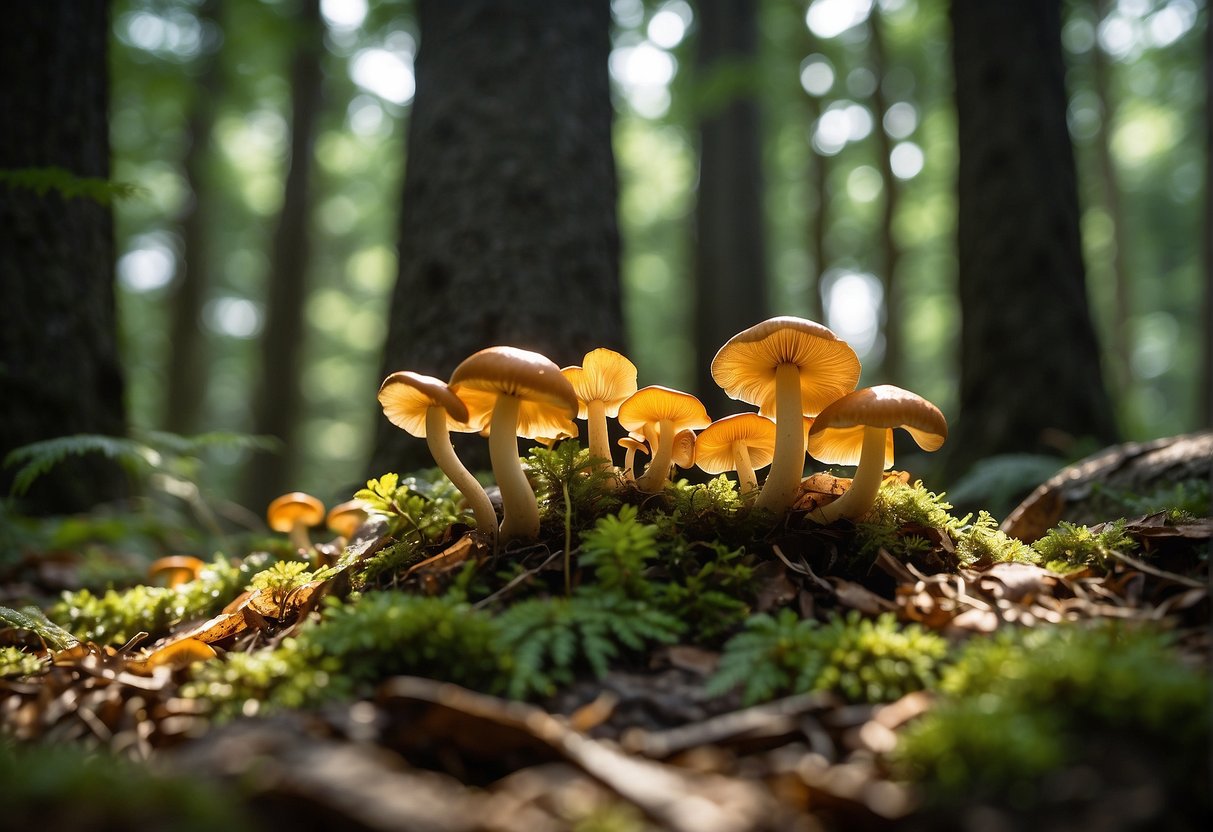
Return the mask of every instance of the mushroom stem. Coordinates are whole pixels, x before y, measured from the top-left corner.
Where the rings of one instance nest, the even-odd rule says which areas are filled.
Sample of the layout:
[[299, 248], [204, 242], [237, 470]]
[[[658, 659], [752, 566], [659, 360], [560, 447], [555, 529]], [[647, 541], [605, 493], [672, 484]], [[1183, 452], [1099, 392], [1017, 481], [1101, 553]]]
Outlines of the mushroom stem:
[[591, 457], [598, 458], [606, 461], [596, 465], [595, 470], [613, 465], [613, 460], [609, 440], [605, 410], [605, 402], [598, 400], [591, 400], [586, 403], [587, 409], [588, 440]]
[[809, 517], [818, 523], [828, 524], [839, 518], [858, 519], [870, 509], [883, 479], [883, 474], [888, 428], [865, 427], [860, 458], [851, 486], [837, 499], [810, 513]]
[[503, 541], [515, 539], [533, 539], [538, 537], [540, 522], [536, 497], [524, 474], [518, 452], [517, 429], [520, 400], [512, 395], [502, 394], [497, 396], [491, 419], [489, 440], [491, 465], [502, 497], [503, 517], [499, 534]]
[[475, 518], [478, 531], [495, 539], [497, 535], [497, 517], [485, 490], [458, 458], [451, 443], [447, 423], [448, 413], [442, 406], [430, 406], [426, 412], [426, 437], [427, 445], [436, 464], [461, 493]]
[[292, 525], [288, 534], [288, 538], [293, 547], [297, 550], [305, 552], [311, 549], [310, 537], [307, 524], [297, 520]]
[[626, 450], [624, 464], [624, 475], [626, 480], [634, 481], [635, 477], [634, 472], [634, 464], [636, 452], [636, 448], [633, 447]]
[[793, 501], [803, 475], [804, 467], [805, 443], [800, 385], [800, 371], [797, 365], [783, 362], [776, 370], [776, 398], [775, 405], [776, 439], [772, 464], [755, 506], [779, 514], [784, 513]]
[[756, 475], [754, 471], [747, 446], [742, 442], [736, 442], [732, 445], [735, 466], [738, 476], [741, 494], [746, 494], [754, 490], [757, 486]]
[[672, 461], [674, 446], [670, 420], [662, 419], [658, 425], [655, 447], [650, 443], [654, 454], [652, 460], [642, 476], [636, 479], [636, 484], [639, 490], [648, 493], [659, 493], [667, 480]]

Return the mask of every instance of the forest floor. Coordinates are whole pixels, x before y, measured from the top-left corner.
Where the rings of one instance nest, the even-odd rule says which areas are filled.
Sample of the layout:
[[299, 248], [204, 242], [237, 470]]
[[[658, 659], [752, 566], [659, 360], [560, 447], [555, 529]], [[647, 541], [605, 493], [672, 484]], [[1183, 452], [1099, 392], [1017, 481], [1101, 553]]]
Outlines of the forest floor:
[[584, 456], [559, 448], [530, 457], [544, 518], [540, 541], [497, 550], [461, 521], [449, 483], [385, 476], [360, 493], [373, 510], [357, 532], [299, 551], [277, 538], [261, 538], [200, 567], [191, 580], [167, 588], [136, 579], [90, 583], [83, 547], [48, 550], [31, 544], [0, 563], [0, 828], [252, 828], [408, 830], [676, 830], [690, 832], [873, 829], [1205, 829], [1210, 818], [1210, 631], [1208, 483], [1188, 482], [1164, 492], [1170, 504], [1077, 527], [1058, 504], [1048, 531], [1027, 543], [1000, 531], [990, 516], [956, 517], [948, 504], [905, 476], [890, 475], [865, 522], [817, 526], [804, 515], [846, 485], [825, 474], [806, 481], [796, 508], [780, 521], [757, 515], [724, 479], [645, 496], [584, 475]]

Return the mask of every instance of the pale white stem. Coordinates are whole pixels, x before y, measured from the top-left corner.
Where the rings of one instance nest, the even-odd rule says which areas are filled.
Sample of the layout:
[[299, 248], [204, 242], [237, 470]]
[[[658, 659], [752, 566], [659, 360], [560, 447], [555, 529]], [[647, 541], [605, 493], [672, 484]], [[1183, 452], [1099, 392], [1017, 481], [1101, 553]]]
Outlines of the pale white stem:
[[756, 475], [748, 452], [748, 448], [743, 442], [737, 442], [732, 445], [735, 466], [738, 476], [741, 494], [749, 493], [757, 487]]
[[586, 402], [587, 408], [588, 441], [591, 456], [608, 461], [595, 467], [602, 468], [613, 464], [605, 411], [605, 403], [599, 399]]
[[630, 481], [635, 479], [634, 470], [634, 464], [636, 452], [636, 448], [627, 448], [625, 453], [624, 470], [625, 479]]
[[498, 532], [496, 514], [485, 490], [458, 458], [453, 448], [449, 434], [446, 409], [432, 405], [426, 412], [426, 433], [427, 445], [436, 464], [461, 493], [475, 518], [478, 531], [495, 540]]
[[850, 487], [837, 499], [810, 513], [809, 517], [819, 523], [828, 524], [839, 518], [859, 519], [870, 509], [883, 479], [883, 474], [888, 428], [865, 427], [860, 459]]
[[800, 371], [797, 365], [786, 363], [779, 365], [776, 371], [776, 439], [773, 461], [755, 506], [782, 515], [793, 502], [804, 472], [805, 441], [803, 425], [803, 412], [800, 393]]
[[515, 539], [533, 540], [538, 537], [540, 523], [536, 496], [524, 474], [518, 452], [517, 425], [520, 401], [517, 397], [502, 393], [497, 398], [491, 418], [489, 440], [491, 465], [502, 497], [503, 513], [500, 535], [503, 542]]
[[644, 474], [636, 480], [637, 487], [642, 491], [648, 493], [657, 493], [661, 491], [668, 478], [668, 473], [671, 467], [674, 444], [671, 420], [660, 420], [657, 430], [657, 445], [654, 451], [652, 459]]

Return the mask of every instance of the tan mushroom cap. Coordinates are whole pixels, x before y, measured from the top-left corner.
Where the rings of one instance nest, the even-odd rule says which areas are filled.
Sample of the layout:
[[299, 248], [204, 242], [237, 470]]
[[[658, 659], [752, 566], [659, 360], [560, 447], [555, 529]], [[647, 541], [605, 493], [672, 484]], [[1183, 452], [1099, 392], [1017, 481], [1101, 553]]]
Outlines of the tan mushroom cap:
[[[579, 436], [578, 426], [569, 416], [569, 410], [564, 407], [523, 400], [519, 405], [518, 423], [516, 432], [519, 437], [538, 439], [543, 438], [555, 440]], [[458, 395], [467, 405], [470, 424], [484, 436], [488, 436], [493, 407], [498, 394], [469, 388], [461, 388]]]
[[346, 538], [350, 538], [369, 517], [366, 504], [360, 500], [350, 500], [333, 507], [326, 516], [326, 526], [332, 532]]
[[948, 433], [946, 419], [936, 406], [914, 393], [892, 385], [880, 385], [855, 391], [831, 403], [816, 417], [808, 438], [808, 452], [816, 459], [824, 463], [853, 465], [859, 462], [865, 427], [888, 428], [884, 462], [886, 468], [894, 464], [892, 428], [904, 428], [924, 451], [935, 451], [944, 444]]
[[686, 429], [678, 432], [675, 436], [672, 457], [673, 463], [680, 468], [687, 469], [691, 468], [695, 463], [697, 443], [696, 435], [693, 430]]
[[378, 392], [378, 399], [388, 420], [412, 435], [421, 438], [426, 438], [426, 415], [429, 408], [436, 406], [444, 408], [448, 413], [448, 429], [467, 432], [471, 430], [468, 407], [441, 379], [408, 371], [397, 371], [388, 376], [381, 385]]
[[552, 361], [539, 353], [506, 346], [498, 346], [482, 350], [465, 359], [453, 372], [450, 381], [451, 390], [461, 397], [464, 390], [484, 392], [497, 396], [505, 394], [514, 396], [523, 401], [543, 405], [565, 411], [567, 420], [574, 418], [578, 406], [576, 394], [571, 385]]
[[742, 413], [726, 417], [714, 422], [698, 434], [696, 442], [696, 453], [695, 464], [706, 472], [712, 474], [719, 474], [736, 469], [733, 447], [736, 443], [746, 446], [753, 469], [759, 469], [769, 465], [773, 457], [776, 433], [775, 423], [767, 417], [754, 413]]
[[625, 430], [643, 433], [645, 426], [669, 420], [672, 433], [689, 429], [698, 430], [708, 426], [712, 422], [704, 406], [697, 398], [687, 393], [656, 385], [652, 385], [639, 390], [621, 405], [618, 412], [618, 422]]
[[267, 510], [267, 522], [272, 530], [280, 532], [290, 532], [296, 525], [313, 526], [320, 524], [325, 518], [325, 506], [320, 500], [303, 492], [290, 492], [279, 497], [272, 501]]
[[147, 573], [149, 580], [162, 579], [171, 588], [196, 579], [206, 566], [205, 562], [195, 556], [181, 555], [160, 557], [149, 565]]
[[630, 435], [618, 440], [617, 444], [626, 450], [637, 451], [645, 454], [649, 454], [649, 449], [647, 443]]
[[573, 387], [578, 400], [578, 419], [588, 419], [587, 401], [602, 401], [605, 406], [605, 415], [614, 419], [622, 402], [637, 391], [637, 369], [631, 361], [621, 354], [606, 348], [597, 348], [584, 356], [582, 365], [563, 368], [561, 372]]
[[712, 361], [711, 372], [714, 380], [732, 398], [772, 410], [774, 406], [776, 369], [782, 364], [794, 364], [801, 368], [800, 390], [803, 415], [814, 415], [835, 399], [853, 390], [858, 382], [861, 368], [859, 360], [853, 349], [825, 326], [809, 320], [787, 316], [781, 316], [764, 321], [737, 334], [722, 346]]

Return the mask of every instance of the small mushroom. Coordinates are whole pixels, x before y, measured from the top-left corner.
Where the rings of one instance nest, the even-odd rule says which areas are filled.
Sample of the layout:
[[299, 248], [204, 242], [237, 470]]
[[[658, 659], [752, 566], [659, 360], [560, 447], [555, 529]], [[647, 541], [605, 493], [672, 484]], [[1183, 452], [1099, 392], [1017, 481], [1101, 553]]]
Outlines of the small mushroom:
[[619, 439], [618, 444], [625, 449], [625, 459], [623, 469], [625, 481], [634, 482], [635, 478], [634, 468], [635, 460], [635, 456], [638, 451], [647, 455], [649, 454], [649, 447], [646, 442], [631, 435]]
[[588, 446], [592, 457], [604, 460], [599, 467], [605, 467], [613, 463], [607, 428], [607, 417], [616, 418], [621, 403], [637, 391], [637, 368], [626, 357], [610, 349], [599, 348], [585, 354], [582, 365], [563, 368], [561, 372], [574, 388], [578, 401], [577, 419], [586, 419], [588, 430]]
[[683, 469], [688, 469], [694, 466], [697, 446], [695, 431], [688, 429], [684, 429], [675, 435], [672, 457], [673, 465]]
[[467, 394], [469, 401], [478, 394], [492, 401], [488, 424], [491, 465], [502, 496], [504, 514], [500, 530], [502, 540], [537, 538], [539, 533], [539, 515], [535, 494], [524, 474], [518, 452], [517, 436], [555, 436], [571, 428], [575, 435], [576, 427], [572, 420], [577, 411], [577, 397], [571, 385], [553, 362], [538, 353], [505, 346], [481, 350], [463, 361], [452, 374], [449, 387], [459, 396]]
[[160, 558], [152, 562], [148, 568], [148, 580], [154, 583], [161, 583], [170, 589], [197, 579], [206, 563], [195, 556], [175, 555]]
[[818, 414], [808, 435], [808, 451], [816, 460], [832, 464], [858, 464], [850, 488], [836, 500], [810, 513], [810, 518], [825, 525], [839, 518], [860, 518], [870, 509], [883, 478], [882, 471], [894, 464], [892, 429], [904, 428], [924, 451], [935, 451], [945, 443], [948, 431], [946, 419], [936, 406], [914, 393], [891, 385], [881, 385], [855, 391], [833, 402]]
[[272, 501], [267, 510], [267, 521], [270, 528], [275, 531], [287, 533], [292, 544], [297, 550], [306, 551], [312, 548], [307, 528], [321, 524], [325, 518], [325, 506], [319, 499], [302, 492], [290, 492], [279, 497]]
[[353, 537], [355, 533], [366, 521], [369, 515], [366, 508], [366, 504], [360, 500], [351, 500], [342, 503], [330, 509], [326, 517], [326, 527], [336, 535], [347, 540]]
[[468, 407], [440, 378], [400, 370], [388, 376], [379, 388], [378, 399], [388, 420], [412, 435], [425, 439], [436, 464], [458, 489], [475, 517], [478, 531], [495, 541], [497, 534], [497, 517], [485, 490], [458, 458], [450, 441], [450, 430], [474, 431]]
[[771, 467], [755, 505], [778, 514], [785, 512], [794, 500], [804, 470], [805, 442], [802, 417], [815, 415], [829, 403], [854, 389], [860, 376], [860, 363], [853, 349], [826, 327], [813, 321], [792, 317], [775, 317], [734, 335], [718, 352], [711, 363], [712, 376], [730, 397], [775, 411], [776, 443]]
[[636, 479], [637, 488], [647, 493], [658, 493], [664, 487], [673, 459], [677, 436], [680, 431], [700, 429], [710, 424], [711, 420], [701, 402], [693, 395], [654, 385], [640, 389], [620, 406], [618, 417], [620, 424], [629, 431], [638, 431], [653, 437], [650, 441], [653, 457], [645, 473]]
[[769, 465], [773, 457], [776, 438], [776, 425], [770, 418], [754, 413], [742, 413], [726, 417], [714, 422], [697, 436], [695, 464], [709, 474], [719, 474], [729, 471], [737, 471], [741, 494], [747, 494], [758, 488], [755, 471]]

